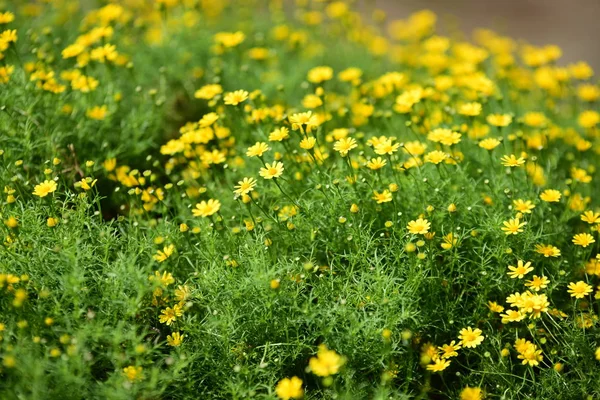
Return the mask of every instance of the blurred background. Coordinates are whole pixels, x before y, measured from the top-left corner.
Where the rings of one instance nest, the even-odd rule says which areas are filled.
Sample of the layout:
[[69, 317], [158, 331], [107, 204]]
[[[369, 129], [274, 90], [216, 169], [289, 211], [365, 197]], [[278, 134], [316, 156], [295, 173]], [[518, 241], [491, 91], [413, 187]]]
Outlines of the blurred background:
[[438, 25], [443, 33], [453, 32], [457, 26], [469, 35], [474, 28], [489, 28], [515, 39], [523, 39], [534, 45], [556, 44], [562, 48], [563, 54], [560, 65], [581, 60], [589, 63], [596, 71], [600, 71], [600, 0], [374, 0], [376, 6], [386, 11], [390, 19], [406, 18], [410, 13], [423, 9], [430, 9], [438, 15]]

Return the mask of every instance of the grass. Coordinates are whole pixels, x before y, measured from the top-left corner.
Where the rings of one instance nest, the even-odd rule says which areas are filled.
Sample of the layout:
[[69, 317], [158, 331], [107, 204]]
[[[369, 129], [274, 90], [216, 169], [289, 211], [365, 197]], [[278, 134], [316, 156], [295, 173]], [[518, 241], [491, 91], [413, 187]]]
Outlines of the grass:
[[556, 46], [533, 47], [489, 31], [476, 31], [472, 44], [435, 35], [435, 15], [424, 10], [401, 21], [386, 21], [377, 9], [371, 18], [360, 17], [347, 3], [313, 1], [284, 6], [277, 1], [169, 1], [153, 3], [125, 1], [105, 5], [63, 1], [17, 5], [0, 1], [0, 105], [2, 182], [0, 268], [0, 397], [8, 399], [250, 399], [442, 399], [595, 398], [600, 397], [598, 307], [600, 192], [595, 181], [600, 151], [598, 101], [600, 93], [591, 68], [584, 63], [562, 66]]

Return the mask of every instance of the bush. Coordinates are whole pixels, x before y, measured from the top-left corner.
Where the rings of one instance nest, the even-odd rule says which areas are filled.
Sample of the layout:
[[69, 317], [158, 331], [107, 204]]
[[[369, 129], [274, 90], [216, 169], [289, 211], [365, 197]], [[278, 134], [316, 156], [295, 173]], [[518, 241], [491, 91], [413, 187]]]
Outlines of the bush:
[[422, 10], [404, 20], [387, 22], [379, 9], [367, 18], [343, 1], [298, 1], [294, 8], [275, 0], [204, 0], [116, 1], [105, 5], [65, 0], [52, 2], [8, 3], [0, 14], [0, 103], [2, 182], [0, 304], [0, 395], [7, 399], [208, 399], [369, 399], [594, 398], [600, 395], [598, 308], [600, 192], [594, 180], [600, 153], [598, 101], [600, 90], [587, 63], [559, 66], [561, 51], [555, 46], [534, 47], [486, 30], [476, 31], [472, 43], [437, 35], [435, 14]]

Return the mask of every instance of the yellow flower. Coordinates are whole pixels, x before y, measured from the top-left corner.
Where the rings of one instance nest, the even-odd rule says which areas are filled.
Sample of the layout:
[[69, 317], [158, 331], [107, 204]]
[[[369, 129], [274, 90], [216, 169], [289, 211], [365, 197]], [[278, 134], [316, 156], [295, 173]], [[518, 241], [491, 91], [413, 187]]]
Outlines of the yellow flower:
[[355, 139], [351, 138], [343, 138], [335, 142], [334, 146], [334, 150], [338, 151], [342, 157], [345, 157], [348, 153], [351, 150], [357, 147], [357, 144]]
[[487, 116], [486, 121], [491, 125], [500, 127], [504, 127], [509, 125], [512, 121], [512, 116], [511, 116], [507, 114], [492, 114]]
[[199, 99], [210, 100], [223, 92], [222, 86], [218, 84], [209, 84], [202, 87], [195, 92], [194, 97]]
[[517, 199], [518, 200], [513, 200], [513, 206], [514, 204], [516, 210], [522, 213], [529, 214], [531, 214], [531, 210], [535, 208], [535, 206], [531, 201], [527, 200]]
[[533, 267], [530, 266], [531, 262], [524, 263], [522, 260], [518, 260], [518, 264], [517, 267], [512, 266], [508, 266], [508, 268], [510, 272], [507, 273], [510, 277], [514, 279], [516, 278], [521, 279], [527, 274], [533, 270]]
[[224, 97], [224, 103], [227, 105], [231, 105], [235, 106], [242, 102], [243, 102], [247, 99], [249, 94], [247, 91], [243, 90], [236, 90], [238, 91], [230, 92], [226, 93]]
[[108, 110], [106, 105], [102, 105], [104, 106], [95, 106], [91, 108], [86, 111], [86, 116], [91, 119], [98, 120], [103, 120], [107, 116]]
[[373, 158], [368, 161], [366, 165], [372, 170], [378, 170], [382, 168], [387, 164], [387, 160], [380, 158], [382, 157], [376, 157], [378, 158]]
[[295, 376], [291, 378], [284, 378], [278, 382], [275, 390], [278, 397], [283, 400], [295, 399], [299, 399], [303, 396], [304, 392], [302, 386], [303, 381], [299, 378]]
[[526, 222], [520, 222], [520, 218], [513, 218], [515, 219], [511, 219], [508, 221], [504, 221], [503, 223], [504, 227], [501, 228], [507, 236], [511, 234], [516, 235], [521, 232], [523, 232], [523, 227], [528, 223]]
[[301, 148], [307, 150], [313, 149], [316, 143], [316, 138], [311, 136], [312, 137], [307, 137], [302, 140], [301, 139], [300, 146]]
[[160, 263], [163, 262], [170, 257], [173, 253], [175, 249], [175, 245], [167, 245], [169, 246], [164, 246], [162, 251], [158, 250], [156, 255], [153, 256], [154, 259]]
[[332, 79], [333, 75], [333, 68], [326, 66], [321, 66], [311, 69], [308, 73], [307, 79], [312, 83], [319, 84], [326, 81]]
[[140, 366], [128, 366], [123, 369], [123, 372], [125, 376], [130, 382], [141, 381], [143, 378], [143, 373], [142, 375], [143, 368]]
[[568, 292], [571, 296], [576, 298], [579, 299], [583, 298], [587, 295], [593, 291], [593, 290], [592, 286], [582, 281], [579, 281], [575, 283], [573, 282], [569, 283], [568, 288]]
[[315, 128], [319, 125], [317, 117], [310, 111], [303, 113], [297, 113], [289, 116], [289, 120], [292, 125], [292, 128], [294, 131], [299, 130], [303, 133], [309, 133]]
[[460, 400], [482, 400], [483, 396], [481, 388], [477, 387], [466, 387], [461, 391], [460, 396]]
[[309, 367], [312, 373], [318, 376], [325, 377], [336, 374], [344, 363], [344, 358], [332, 350], [329, 350], [325, 344], [320, 344], [316, 357], [312, 357], [309, 361]]
[[473, 103], [468, 103], [460, 105], [458, 111], [459, 114], [469, 116], [476, 116], [480, 114], [482, 110], [482, 106], [481, 104], [476, 102], [471, 102]]
[[584, 247], [584, 248], [593, 243], [595, 243], [595, 240], [592, 235], [591, 235], [587, 233], [580, 233], [582, 234], [577, 234], [573, 236], [572, 242], [576, 245]]
[[280, 177], [283, 173], [284, 167], [283, 163], [276, 161], [270, 164], [266, 163], [264, 168], [260, 168], [259, 175], [265, 179], [272, 179]]
[[393, 143], [393, 139], [391, 138], [387, 138], [383, 140], [374, 145], [374, 149], [376, 154], [383, 155], [390, 155], [394, 153], [399, 149], [400, 145], [399, 143]]
[[502, 164], [503, 165], [507, 167], [518, 167], [524, 164], [525, 163], [525, 159], [521, 157], [518, 158], [513, 154], [509, 155], [505, 155], [501, 158]]
[[556, 247], [552, 245], [539, 244], [535, 246], [535, 248], [536, 252], [545, 256], [546, 257], [558, 257], [561, 255], [561, 251]]
[[501, 313], [503, 310], [504, 312], [504, 307], [500, 305], [495, 302], [489, 301], [488, 303], [488, 307], [490, 310], [491, 311], [497, 313]]
[[386, 189], [384, 191], [380, 193], [374, 190], [374, 194], [372, 198], [374, 200], [376, 200], [377, 204], [385, 203], [387, 202], [391, 202], [392, 200], [392, 195], [390, 191]]
[[477, 328], [473, 330], [470, 326], [461, 330], [458, 337], [460, 341], [460, 344], [464, 347], [470, 348], [474, 348], [481, 344], [485, 338], [482, 334], [481, 330]]
[[445, 160], [448, 158], [448, 154], [444, 152], [437, 150], [427, 153], [424, 157], [424, 161], [427, 162], [431, 163], [436, 164], [436, 165]]
[[220, 200], [210, 199], [207, 201], [202, 201], [196, 205], [192, 212], [194, 216], [207, 217], [211, 216], [216, 213], [220, 210], [221, 205]]
[[180, 346], [182, 342], [185, 335], [183, 335], [179, 332], [173, 332], [172, 334], [167, 336], [167, 345], [175, 347]]
[[480, 147], [489, 151], [493, 150], [495, 148], [501, 144], [501, 143], [498, 139], [494, 138], [488, 138], [483, 140], [479, 143], [479, 147]]
[[271, 132], [269, 136], [269, 141], [278, 141], [280, 142], [288, 138], [289, 138], [289, 129], [285, 127], [281, 127], [283, 128], [278, 128]]
[[434, 360], [432, 364], [427, 365], [426, 369], [433, 372], [440, 372], [444, 370], [449, 366], [451, 362], [448, 360], [441, 358], [437, 358], [439, 359]]
[[540, 194], [540, 198], [542, 201], [549, 202], [557, 202], [559, 201], [561, 197], [561, 193], [557, 190], [551, 189], [546, 189], [545, 191]]
[[525, 286], [529, 287], [535, 291], [538, 291], [542, 289], [546, 288], [550, 281], [547, 277], [543, 276], [540, 277], [536, 275], [534, 275], [532, 279], [528, 281], [526, 281]]
[[597, 112], [592, 110], [586, 110], [588, 111], [584, 111], [579, 115], [578, 119], [578, 123], [581, 127], [586, 128], [592, 128], [597, 125], [600, 121], [600, 113]]
[[170, 326], [177, 318], [178, 317], [182, 316], [183, 312], [181, 307], [178, 303], [172, 307], [174, 308], [168, 307], [167, 307], [161, 311], [161, 315], [159, 317], [159, 322], [167, 325]]
[[428, 133], [427, 139], [438, 143], [442, 143], [443, 145], [450, 146], [459, 143], [461, 140], [461, 134], [445, 128], [437, 128]]
[[234, 192], [237, 197], [241, 196], [246, 195], [254, 190], [254, 186], [255, 188], [257, 181], [253, 178], [247, 178], [247, 177], [242, 180], [238, 182], [238, 184], [233, 188], [235, 188]]
[[51, 180], [45, 180], [45, 181], [35, 186], [34, 189], [33, 194], [39, 197], [44, 197], [51, 193], [52, 193], [57, 190], [57, 185], [55, 181]]
[[47, 226], [50, 227], [54, 227], [59, 224], [59, 219], [57, 218], [49, 217], [47, 220]]
[[438, 349], [442, 351], [441, 357], [445, 359], [448, 358], [454, 357], [458, 355], [457, 351], [461, 349], [461, 345], [456, 343], [453, 339], [450, 344], [445, 344], [438, 348]]
[[600, 223], [600, 213], [592, 211], [585, 211], [581, 216], [581, 220], [588, 223], [589, 224], [593, 224]]
[[431, 225], [428, 221], [427, 219], [418, 218], [417, 220], [410, 221], [407, 226], [409, 233], [414, 234], [425, 234], [428, 232]]
[[242, 43], [245, 39], [245, 34], [240, 31], [235, 32], [220, 32], [214, 35], [215, 42], [227, 48], [235, 47]]
[[246, 155], [249, 157], [262, 157], [264, 153], [265, 153], [271, 149], [268, 145], [267, 143], [261, 142], [257, 142], [257, 143], [247, 149]]

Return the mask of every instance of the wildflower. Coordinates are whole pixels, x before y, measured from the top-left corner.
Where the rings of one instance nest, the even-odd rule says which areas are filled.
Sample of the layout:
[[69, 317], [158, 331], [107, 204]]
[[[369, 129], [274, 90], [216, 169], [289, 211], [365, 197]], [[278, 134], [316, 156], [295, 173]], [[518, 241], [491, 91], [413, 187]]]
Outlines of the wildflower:
[[257, 143], [247, 149], [246, 155], [249, 157], [262, 157], [264, 153], [265, 153], [271, 149], [268, 145], [267, 143], [261, 142], [257, 142]]
[[259, 175], [265, 179], [270, 179], [279, 178], [283, 174], [284, 168], [283, 163], [276, 161], [270, 164], [266, 163], [264, 168], [260, 168]]
[[387, 164], [387, 160], [380, 158], [382, 157], [376, 157], [378, 158], [373, 158], [368, 161], [366, 165], [369, 169], [374, 170], [378, 170], [382, 168]]
[[528, 262], [524, 264], [522, 260], [518, 260], [518, 264], [517, 267], [512, 266], [508, 266], [508, 268], [510, 272], [507, 273], [510, 277], [514, 279], [516, 278], [521, 279], [527, 274], [533, 270], [533, 267], [530, 266], [532, 262]]
[[334, 146], [334, 150], [338, 151], [342, 157], [345, 157], [348, 153], [351, 150], [357, 147], [357, 144], [355, 139], [351, 138], [344, 138], [335, 142]]
[[535, 291], [538, 291], [542, 289], [546, 288], [550, 281], [547, 277], [543, 276], [540, 277], [536, 275], [534, 275], [532, 279], [528, 281], [526, 281], [525, 286], [529, 287]]
[[481, 344], [485, 338], [482, 334], [481, 330], [477, 328], [472, 330], [471, 326], [463, 329], [458, 333], [460, 333], [458, 337], [462, 346], [468, 348], [474, 348]]
[[561, 251], [556, 247], [552, 245], [540, 244], [539, 244], [535, 246], [535, 248], [536, 252], [545, 256], [546, 257], [558, 257], [561, 255]]
[[305, 137], [305, 138], [301, 140], [300, 145], [301, 148], [307, 150], [313, 149], [316, 143], [316, 138], [311, 136], [312, 137]]
[[457, 244], [458, 240], [458, 239], [453, 236], [455, 235], [451, 232], [449, 233], [443, 237], [443, 241], [444, 241], [441, 245], [442, 248], [446, 250], [450, 249]]
[[51, 193], [52, 193], [57, 190], [57, 185], [55, 181], [51, 180], [45, 180], [45, 181], [35, 186], [34, 189], [33, 194], [39, 197], [44, 197]]
[[160, 263], [163, 262], [170, 257], [173, 253], [175, 249], [175, 245], [167, 245], [169, 246], [164, 246], [162, 251], [158, 250], [156, 255], [152, 256], [156, 261]]
[[386, 189], [384, 191], [380, 193], [374, 190], [374, 194], [372, 198], [374, 200], [376, 200], [377, 204], [385, 203], [387, 202], [391, 202], [392, 200], [392, 195], [390, 191]]
[[235, 47], [242, 43], [245, 39], [245, 34], [240, 31], [235, 32], [220, 32], [214, 35], [215, 42], [227, 48]]
[[557, 202], [559, 201], [561, 197], [561, 193], [557, 190], [551, 189], [546, 189], [545, 191], [540, 194], [540, 198], [542, 201], [549, 202]]
[[469, 116], [476, 116], [480, 114], [482, 110], [482, 106], [481, 104], [476, 102], [471, 102], [473, 103], [466, 103], [459, 106], [458, 113], [462, 115]]
[[518, 167], [524, 164], [525, 163], [525, 159], [521, 157], [517, 158], [514, 154], [509, 155], [506, 155], [501, 158], [502, 164], [503, 165], [507, 167]]
[[270, 133], [269, 137], [269, 141], [278, 141], [280, 142], [288, 138], [289, 138], [289, 129], [285, 127], [275, 129], [273, 132]]
[[581, 220], [588, 223], [589, 224], [593, 224], [600, 223], [600, 213], [592, 211], [585, 211], [581, 216]]
[[290, 116], [289, 120], [292, 125], [292, 128], [294, 131], [299, 130], [303, 133], [309, 133], [318, 126], [318, 121], [315, 115], [312, 115], [312, 111], [309, 111], [304, 113], [297, 113]]
[[582, 281], [579, 281], [575, 283], [573, 282], [569, 283], [568, 288], [568, 292], [571, 296], [576, 298], [579, 299], [583, 298], [587, 295], [593, 291], [593, 290], [592, 286]]
[[47, 226], [50, 227], [54, 227], [59, 224], [59, 219], [57, 218], [49, 217], [47, 220]]
[[86, 111], [86, 116], [91, 119], [98, 120], [102, 120], [106, 117], [108, 112], [106, 104], [102, 106], [95, 106], [91, 108]]
[[518, 199], [513, 201], [513, 205], [514, 205], [516, 210], [522, 213], [529, 214], [531, 214], [531, 210], [535, 208], [535, 206], [531, 201], [527, 200]]
[[521, 313], [520, 311], [514, 310], [507, 310], [505, 314], [500, 314], [502, 324], [506, 324], [510, 322], [517, 322], [522, 320], [526, 318], [526, 314]]
[[311, 371], [318, 376], [325, 377], [336, 374], [344, 363], [344, 358], [332, 350], [329, 350], [325, 344], [321, 344], [317, 353], [317, 356], [309, 359], [309, 367]]
[[461, 345], [456, 343], [453, 339], [450, 344], [445, 344], [438, 348], [442, 351], [441, 357], [445, 359], [457, 356], [458, 352], [457, 351], [461, 349]]
[[234, 190], [235, 195], [239, 197], [239, 196], [246, 195], [254, 190], [254, 186], [255, 188], [257, 181], [253, 178], [249, 178], [245, 177], [247, 178], [243, 178], [243, 180], [239, 181]]
[[481, 388], [477, 387], [466, 387], [461, 391], [460, 396], [460, 400], [482, 400], [483, 398], [483, 394]]
[[490, 301], [489, 303], [488, 301], [488, 307], [490, 310], [491, 311], [497, 313], [502, 313], [500, 312], [504, 311], [504, 307], [500, 305], [495, 302]]
[[520, 222], [520, 218], [513, 218], [508, 221], [504, 221], [503, 223], [504, 227], [501, 228], [507, 236], [511, 234], [516, 235], [519, 233], [523, 232], [523, 227], [528, 223], [526, 222]]
[[518, 358], [523, 360], [522, 363], [524, 365], [535, 366], [539, 365], [539, 362], [542, 361], [543, 357], [541, 354], [542, 350], [537, 349], [536, 345], [524, 339], [517, 339], [515, 342], [515, 348], [519, 354]]
[[11, 22], [14, 21], [14, 14], [11, 12], [7, 11], [3, 13], [0, 13], [0, 24], [6, 24]]
[[426, 369], [433, 372], [440, 372], [444, 370], [449, 366], [451, 362], [448, 360], [441, 358], [437, 358], [439, 359], [434, 360], [432, 364], [427, 365]]
[[426, 234], [429, 230], [431, 224], [429, 223], [427, 219], [418, 218], [417, 220], [410, 221], [407, 226], [409, 233], [414, 234]]
[[220, 210], [221, 204], [219, 200], [210, 199], [207, 201], [202, 201], [196, 205], [192, 212], [194, 216], [207, 217], [211, 216], [216, 213]]
[[572, 242], [576, 245], [584, 247], [584, 248], [595, 242], [595, 240], [592, 235], [591, 235], [587, 233], [580, 233], [582, 234], [577, 234], [573, 236]]
[[386, 139], [378, 143], [374, 146], [375, 152], [376, 154], [383, 155], [390, 155], [396, 152], [400, 146], [398, 142], [394, 144], [391, 138], [390, 139]]
[[218, 84], [209, 84], [202, 87], [195, 92], [194, 97], [197, 98], [206, 100], [210, 100], [212, 99], [223, 92], [223, 88]]
[[179, 332], [173, 332], [172, 334], [167, 336], [167, 344], [170, 346], [175, 347], [180, 346], [182, 342], [185, 335], [183, 335]]
[[588, 110], [581, 112], [578, 118], [578, 123], [581, 127], [586, 128], [592, 128], [597, 125], [600, 121], [600, 113], [597, 112], [592, 110]]
[[326, 81], [333, 79], [333, 68], [326, 66], [320, 66], [312, 69], [308, 72], [307, 80], [312, 83], [319, 84]]
[[483, 140], [479, 143], [479, 147], [483, 148], [484, 149], [490, 151], [492, 150], [501, 144], [501, 143], [498, 139], [494, 138], [488, 138]]
[[302, 386], [303, 382], [299, 377], [294, 376], [291, 378], [285, 378], [279, 381], [277, 384], [275, 391], [278, 397], [283, 400], [298, 399], [302, 397], [304, 393]]
[[437, 150], [436, 150], [426, 154], [424, 157], [424, 161], [427, 162], [431, 163], [436, 164], [436, 165], [445, 160], [448, 158], [448, 154], [444, 152]]
[[5, 84], [9, 82], [10, 78], [14, 71], [14, 66], [10, 65], [8, 65], [0, 67], [0, 84]]
[[486, 120], [490, 125], [500, 127], [505, 127], [509, 125], [512, 121], [512, 116], [511, 116], [507, 114], [492, 114], [487, 116]]
[[224, 103], [227, 105], [231, 105], [236, 106], [247, 99], [249, 94], [247, 91], [243, 90], [236, 90], [238, 91], [230, 92], [226, 93], [224, 97]]
[[159, 317], [159, 322], [167, 325], [170, 326], [177, 318], [178, 317], [182, 316], [183, 312], [181, 306], [177, 304], [172, 307], [167, 307], [161, 311], [161, 315]]
[[128, 366], [123, 369], [123, 372], [125, 376], [130, 382], [140, 381], [144, 378], [143, 377], [142, 373], [143, 369], [141, 366]]

